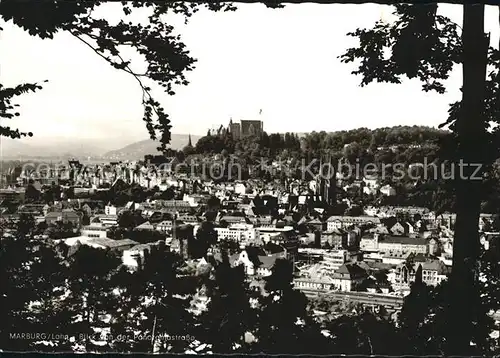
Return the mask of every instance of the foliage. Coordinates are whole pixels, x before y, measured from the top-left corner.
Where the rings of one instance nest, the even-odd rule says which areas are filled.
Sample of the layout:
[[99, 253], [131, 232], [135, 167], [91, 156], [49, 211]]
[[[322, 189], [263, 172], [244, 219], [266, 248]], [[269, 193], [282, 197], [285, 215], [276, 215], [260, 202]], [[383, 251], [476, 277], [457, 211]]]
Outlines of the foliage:
[[[465, 163], [476, 163], [480, 165], [480, 175], [488, 172], [493, 162], [498, 156], [498, 129], [490, 130], [490, 120], [498, 125], [498, 72], [499, 62], [498, 50], [489, 49], [489, 35], [484, 34], [484, 6], [463, 5], [464, 19], [462, 28], [455, 24], [450, 19], [437, 14], [438, 4], [421, 5], [396, 5], [394, 14], [398, 19], [390, 24], [379, 21], [370, 29], [358, 29], [348, 35], [359, 39], [359, 46], [349, 49], [340, 57], [343, 62], [348, 63], [360, 60], [360, 65], [353, 73], [362, 77], [361, 86], [374, 82], [401, 83], [402, 76], [420, 79], [424, 91], [445, 92], [444, 82], [449, 76], [455, 64], [462, 64], [464, 81], [462, 101], [451, 104], [448, 119], [442, 124], [454, 131], [440, 140], [440, 158], [456, 164], [462, 159]], [[453, 273], [451, 280], [451, 295], [447, 296], [450, 306], [447, 317], [452, 325], [446, 332], [447, 341], [443, 349], [450, 354], [472, 354], [471, 341], [480, 349], [485, 349], [488, 338], [484, 330], [478, 338], [477, 327], [481, 318], [477, 276], [479, 244], [477, 224], [481, 207], [482, 181], [472, 177], [472, 164], [463, 174], [450, 181], [456, 194], [457, 227], [455, 231]], [[483, 75], [489, 64], [488, 80]], [[417, 345], [425, 350], [422, 344]]]
[[[17, 86], [13, 88], [7, 88], [0, 84], [0, 118], [5, 119], [11, 119], [20, 115], [20, 112], [11, 112], [20, 105], [12, 103], [12, 99], [23, 94], [36, 91], [42, 89], [41, 85], [34, 83], [25, 83]], [[15, 130], [8, 126], [0, 126], [0, 136], [4, 136], [12, 138], [19, 138], [27, 136], [31, 137], [34, 134], [31, 132], [21, 132], [17, 129]]]
[[[321, 334], [317, 325], [307, 313], [307, 299], [303, 293], [293, 289], [292, 283], [293, 277], [293, 267], [287, 260], [277, 259], [273, 267], [271, 276], [266, 278], [265, 287], [266, 295], [260, 298], [261, 311], [259, 318], [259, 326], [257, 332], [259, 338], [258, 349], [269, 354], [324, 354], [329, 352], [325, 337]], [[305, 346], [304, 343], [309, 341], [310, 345]]]
[[257, 314], [256, 310], [252, 308], [249, 299], [249, 290], [248, 283], [245, 282], [245, 273], [242, 265], [232, 269], [226, 254], [222, 262], [215, 267], [215, 274], [214, 281], [210, 282], [209, 297], [210, 300], [206, 311], [201, 314], [200, 319], [200, 331], [198, 337], [201, 341], [211, 344], [213, 352], [226, 354], [232, 352], [246, 352], [240, 349], [245, 346], [245, 333], [251, 331], [257, 322]]
[[[160, 150], [165, 150], [170, 140], [170, 119], [163, 107], [151, 94], [152, 88], [144, 84], [144, 79], [150, 80], [163, 88], [168, 95], [175, 95], [174, 86], [189, 84], [184, 72], [193, 70], [195, 61], [186, 49], [179, 36], [174, 35], [174, 27], [166, 24], [164, 16], [170, 14], [182, 15], [186, 21], [196, 12], [203, 7], [213, 11], [231, 11], [235, 9], [231, 4], [215, 2], [210, 2], [202, 4], [194, 3], [185, 4], [181, 2], [121, 2], [122, 19], [116, 25], [102, 18], [96, 18], [93, 11], [105, 3], [101, 1], [85, 2], [70, 2], [57, 0], [43, 1], [26, 1], [22, 3], [12, 0], [4, 0], [0, 5], [0, 15], [3, 20], [12, 22], [33, 36], [43, 39], [52, 39], [60, 30], [69, 33], [88, 47], [112, 66], [133, 76], [138, 82], [142, 90], [142, 104], [144, 108], [144, 120], [151, 139], [159, 139], [161, 144]], [[2, 117], [12, 116], [6, 111], [11, 109], [10, 98], [29, 90], [40, 89], [37, 84], [22, 84], [11, 90], [0, 87], [1, 111]], [[147, 63], [146, 70], [133, 70], [131, 61], [122, 57], [122, 47], [131, 48], [141, 55]], [[135, 9], [150, 9], [147, 25], [135, 24], [128, 20]], [[24, 134], [2, 126], [0, 134], [18, 138]]]
[[213, 222], [206, 221], [201, 223], [196, 233], [196, 236], [194, 240], [188, 244], [189, 256], [193, 258], [201, 258], [206, 257], [209, 248], [217, 243], [217, 239], [218, 235]]

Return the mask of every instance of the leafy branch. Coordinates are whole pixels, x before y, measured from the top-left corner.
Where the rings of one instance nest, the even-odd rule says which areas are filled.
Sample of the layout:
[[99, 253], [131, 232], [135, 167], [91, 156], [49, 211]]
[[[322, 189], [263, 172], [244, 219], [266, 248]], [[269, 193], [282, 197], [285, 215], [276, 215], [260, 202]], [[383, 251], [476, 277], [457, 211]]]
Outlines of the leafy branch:
[[359, 38], [359, 46], [347, 49], [345, 53], [339, 57], [343, 63], [350, 63], [361, 59], [360, 67], [351, 73], [362, 76], [361, 87], [373, 82], [384, 82], [400, 84], [404, 75], [410, 79], [417, 78], [423, 82], [422, 89], [427, 92], [434, 91], [445, 94], [444, 80], [448, 79], [454, 64], [461, 63], [461, 40], [458, 30], [459, 26], [446, 17], [437, 14], [437, 3], [427, 5], [395, 5], [396, 9], [393, 14], [399, 18], [392, 25], [378, 20], [372, 29], [359, 29], [346, 35]]

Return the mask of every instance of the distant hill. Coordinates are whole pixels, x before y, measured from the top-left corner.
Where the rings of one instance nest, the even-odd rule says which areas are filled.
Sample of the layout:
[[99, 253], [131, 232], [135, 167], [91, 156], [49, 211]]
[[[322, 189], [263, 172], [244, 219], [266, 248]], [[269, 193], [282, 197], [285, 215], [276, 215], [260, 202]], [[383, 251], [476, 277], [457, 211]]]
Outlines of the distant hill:
[[[4, 137], [0, 137], [0, 160], [14, 160], [18, 159], [23, 160], [38, 159], [53, 160], [57, 159], [64, 160], [71, 158], [77, 158], [83, 160], [88, 158], [109, 160], [110, 159], [131, 160], [142, 159], [144, 155], [157, 153], [156, 149], [160, 144], [149, 139], [133, 143], [119, 149], [110, 151], [113, 147], [117, 148], [120, 144], [113, 146], [112, 142], [116, 142], [114, 137], [113, 141], [109, 140], [93, 139], [66, 139], [68, 140], [54, 138], [49, 140], [40, 140], [36, 141], [31, 138], [15, 139]], [[189, 134], [172, 134], [172, 138], [169, 147], [176, 150], [182, 149], [188, 142]], [[191, 135], [193, 146], [198, 140], [201, 136]], [[123, 143], [123, 140], [117, 141]]]
[[74, 141], [57, 141], [37, 142], [30, 140], [32, 138], [14, 139], [4, 137], [0, 137], [0, 158], [6, 160], [11, 159], [22, 159], [45, 158], [58, 158], [65, 159], [74, 157], [79, 158], [94, 157], [99, 155], [104, 151], [98, 144], [88, 140], [82, 140], [77, 145]]
[[[109, 151], [102, 156], [103, 159], [116, 160], [136, 160], [141, 159], [148, 154], [159, 154], [156, 148], [160, 146], [159, 142], [147, 139], [126, 146], [120, 149]], [[175, 150], [179, 150], [183, 148], [187, 145], [189, 138], [189, 134], [171, 134], [171, 141], [169, 147]], [[193, 147], [202, 136], [191, 135]]]

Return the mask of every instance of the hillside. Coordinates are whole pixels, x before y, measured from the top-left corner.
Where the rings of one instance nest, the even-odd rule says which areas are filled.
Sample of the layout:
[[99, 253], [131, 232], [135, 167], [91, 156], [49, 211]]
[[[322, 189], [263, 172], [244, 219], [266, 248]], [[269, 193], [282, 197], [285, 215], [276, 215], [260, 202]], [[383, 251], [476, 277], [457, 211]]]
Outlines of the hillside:
[[[114, 160], [134, 160], [141, 159], [148, 154], [158, 154], [157, 147], [159, 146], [159, 142], [147, 139], [126, 146], [120, 149], [109, 151], [102, 156], [103, 159]], [[171, 134], [171, 141], [169, 147], [175, 150], [179, 150], [186, 146], [190, 136], [186, 134]], [[191, 135], [192, 144], [195, 145], [201, 136]]]
[[104, 151], [100, 142], [83, 139], [76, 144], [74, 140], [63, 141], [55, 139], [48, 141], [32, 140], [31, 138], [13, 139], [5, 137], [0, 137], [0, 155], [3, 160], [12, 159], [52, 158], [71, 158], [73, 157], [82, 158], [99, 156]]

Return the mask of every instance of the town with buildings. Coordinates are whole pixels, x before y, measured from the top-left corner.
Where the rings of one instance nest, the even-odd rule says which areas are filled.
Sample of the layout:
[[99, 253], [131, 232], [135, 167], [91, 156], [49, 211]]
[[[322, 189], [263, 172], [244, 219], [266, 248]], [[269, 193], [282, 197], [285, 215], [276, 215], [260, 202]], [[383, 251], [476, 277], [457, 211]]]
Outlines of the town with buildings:
[[133, 354], [335, 356], [500, 356], [500, 84], [499, 4], [375, 3], [350, 5], [270, 1], [243, 2], [0, 0], [0, 339], [0, 354]]
[[[225, 177], [214, 179], [205, 173], [177, 170], [182, 163], [177, 157], [147, 156], [141, 161], [85, 165], [77, 160], [45, 166], [43, 170], [35, 166], [9, 169], [2, 177], [3, 187], [0, 191], [0, 205], [3, 237], [8, 237], [21, 218], [32, 217], [36, 234], [34, 239], [49, 243], [68, 256], [74, 255], [84, 246], [112, 253], [120, 257], [120, 266], [136, 273], [147, 261], [148, 253], [160, 247], [179, 255], [185, 264], [192, 267], [209, 266], [227, 256], [230, 267], [241, 267], [250, 286], [260, 287], [272, 273], [277, 261], [285, 260], [293, 266], [293, 289], [302, 292], [312, 302], [350, 302], [348, 306], [333, 313], [326, 307], [314, 306], [313, 314], [318, 323], [360, 308], [383, 315], [395, 322], [417, 276], [426, 286], [435, 287], [447, 280], [452, 268], [455, 213], [437, 212], [426, 207], [371, 204], [359, 208], [349, 196], [349, 188], [358, 184], [361, 195], [390, 198], [396, 195], [394, 187], [373, 178], [342, 179], [339, 175], [325, 180], [320, 174], [310, 179], [278, 176], [264, 179], [254, 176], [245, 180]], [[494, 229], [496, 220], [493, 214], [481, 214], [478, 224], [483, 246], [490, 250], [498, 245], [500, 232]], [[226, 135], [236, 139], [262, 135], [263, 125], [260, 121], [242, 121], [240, 126], [231, 121]], [[193, 312], [202, 312], [207, 309], [210, 299], [199, 292], [191, 301]], [[221, 160], [221, 154], [206, 155], [203, 160], [216, 162]], [[207, 349], [207, 345], [199, 343], [187, 349], [193, 351]], [[344, 213], [332, 214], [340, 203], [345, 208]], [[275, 160], [269, 160], [270, 168], [282, 165]], [[160, 166], [151, 166], [152, 161], [163, 159]]]

